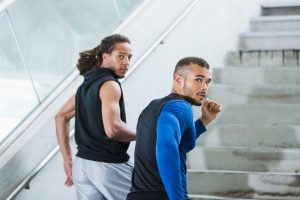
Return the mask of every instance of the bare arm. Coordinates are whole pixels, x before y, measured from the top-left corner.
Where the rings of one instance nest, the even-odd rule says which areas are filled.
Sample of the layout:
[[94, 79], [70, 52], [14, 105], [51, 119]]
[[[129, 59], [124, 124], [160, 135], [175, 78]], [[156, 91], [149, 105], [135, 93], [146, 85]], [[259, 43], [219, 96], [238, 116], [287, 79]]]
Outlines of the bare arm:
[[65, 185], [69, 186], [73, 185], [72, 174], [72, 157], [71, 150], [69, 142], [69, 123], [71, 119], [75, 116], [75, 96], [73, 95], [63, 106], [60, 111], [59, 111], [55, 117], [56, 131], [57, 140], [61, 150], [64, 162], [64, 168], [67, 178]]
[[136, 133], [135, 130], [131, 129], [121, 120], [120, 116], [120, 112], [119, 101], [121, 97], [121, 90], [119, 84], [114, 81], [106, 81], [101, 87], [100, 91], [99, 92], [99, 98], [101, 99], [102, 103], [102, 115], [104, 127], [106, 133], [109, 138], [124, 142], [131, 141], [135, 140]]

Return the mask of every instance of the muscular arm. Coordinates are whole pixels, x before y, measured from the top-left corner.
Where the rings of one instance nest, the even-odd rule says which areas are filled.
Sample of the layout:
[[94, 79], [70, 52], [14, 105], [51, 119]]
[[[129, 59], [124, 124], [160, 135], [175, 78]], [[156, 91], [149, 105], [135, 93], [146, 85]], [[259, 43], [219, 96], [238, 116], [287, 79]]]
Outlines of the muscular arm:
[[[160, 175], [167, 193], [170, 200], [180, 199], [184, 199], [184, 195], [182, 186], [181, 171], [180, 161], [179, 148], [178, 150], [179, 143], [176, 132], [180, 130], [178, 121], [175, 117], [170, 115], [168, 116], [163, 116], [161, 115], [158, 120], [157, 136], [156, 155], [157, 162]], [[164, 123], [167, 119], [168, 123]]]
[[71, 161], [72, 159], [71, 155], [71, 151], [69, 143], [69, 125], [70, 119], [74, 117], [75, 115], [75, 96], [72, 96], [63, 106], [60, 111], [59, 111], [55, 117], [56, 128], [56, 132], [57, 138], [63, 157], [64, 161]]
[[55, 117], [56, 131], [57, 140], [61, 150], [64, 162], [64, 168], [67, 178], [65, 184], [65, 185], [69, 186], [73, 185], [72, 174], [72, 159], [71, 150], [69, 142], [69, 125], [70, 119], [74, 117], [75, 115], [75, 96], [73, 95], [63, 106], [60, 111], [59, 111]]
[[116, 140], [124, 142], [131, 141], [135, 140], [136, 133], [135, 130], [131, 129], [121, 120], [120, 115], [120, 110], [119, 101], [121, 97], [121, 90], [119, 84], [114, 81], [106, 81], [101, 87], [100, 91], [99, 92], [99, 98], [101, 99], [102, 103], [102, 115], [104, 127], [106, 133], [108, 137]]
[[180, 157], [179, 146], [180, 145], [183, 133], [189, 126], [189, 124], [193, 123], [192, 119], [192, 115], [187, 114], [192, 111], [191, 110], [187, 103], [179, 103], [174, 101], [165, 105], [161, 112], [157, 122], [157, 131], [156, 152], [156, 156], [159, 173], [167, 193], [170, 200], [180, 200], [185, 199], [186, 195], [186, 186], [182, 183], [184, 182], [181, 169]]

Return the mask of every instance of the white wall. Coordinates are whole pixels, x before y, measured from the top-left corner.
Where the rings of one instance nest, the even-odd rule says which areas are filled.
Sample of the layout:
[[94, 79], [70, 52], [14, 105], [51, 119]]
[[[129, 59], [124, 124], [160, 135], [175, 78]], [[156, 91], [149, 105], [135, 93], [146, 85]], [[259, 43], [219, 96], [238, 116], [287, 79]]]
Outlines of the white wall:
[[[167, 95], [171, 89], [173, 69], [180, 58], [187, 56], [196, 56], [204, 58], [210, 63], [211, 67], [224, 66], [223, 60], [227, 51], [237, 49], [238, 39], [239, 34], [248, 30], [250, 19], [260, 15], [260, 5], [263, 0], [200, 0], [195, 7], [183, 20], [165, 39], [142, 64], [136, 71], [123, 82], [123, 88], [125, 96], [126, 108], [128, 119], [127, 121], [130, 126], [135, 127], [138, 116], [142, 110], [152, 99], [161, 97]], [[128, 152], [133, 156], [134, 143]], [[140, 31], [136, 30], [137, 34]], [[157, 21], [152, 23], [158, 23]]]

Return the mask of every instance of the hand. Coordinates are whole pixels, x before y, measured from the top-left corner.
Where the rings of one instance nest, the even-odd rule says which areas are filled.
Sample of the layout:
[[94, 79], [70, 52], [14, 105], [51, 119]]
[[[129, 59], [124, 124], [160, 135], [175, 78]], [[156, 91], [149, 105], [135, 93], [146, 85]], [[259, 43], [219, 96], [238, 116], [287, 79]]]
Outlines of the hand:
[[206, 126], [212, 121], [214, 120], [219, 112], [221, 112], [222, 108], [222, 106], [218, 103], [214, 101], [207, 98], [203, 103], [202, 108], [202, 114], [201, 119], [202, 123]]
[[64, 169], [66, 176], [66, 180], [64, 184], [68, 187], [71, 187], [73, 185], [72, 170], [72, 161], [70, 160], [66, 161], [64, 161]]

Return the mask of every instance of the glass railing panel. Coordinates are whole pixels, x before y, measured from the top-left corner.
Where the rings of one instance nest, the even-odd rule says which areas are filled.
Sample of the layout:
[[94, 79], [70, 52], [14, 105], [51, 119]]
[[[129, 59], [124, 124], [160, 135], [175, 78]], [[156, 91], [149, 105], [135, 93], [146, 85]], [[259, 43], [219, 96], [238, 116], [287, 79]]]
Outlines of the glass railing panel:
[[4, 11], [0, 15], [0, 28], [1, 32], [0, 37], [0, 143], [16, 126], [31, 111], [34, 107], [38, 105], [38, 101], [28, 74], [22, 61], [20, 53], [17, 47], [17, 45], [10, 27], [7, 15]]
[[[120, 23], [120, 21], [112, 0], [91, 0], [87, 1], [77, 0], [66, 0], [62, 1], [58, 0], [49, 1], [55, 9], [57, 13], [61, 16], [61, 20], [68, 24], [68, 28], [74, 35], [76, 40], [77, 48], [75, 51], [77, 56], [79, 51], [81, 51], [87, 48], [92, 48], [96, 46], [104, 36], [109, 35]], [[67, 12], [70, 10], [72, 12]]]
[[112, 1], [90, 1], [68, 0], [60, 1], [56, 0], [40, 0], [38, 4], [35, 0], [18, 0], [8, 8], [17, 36], [23, 50], [25, 59], [29, 67], [41, 101], [72, 71], [75, 69], [75, 65], [78, 57], [78, 52], [83, 50], [85, 46], [92, 48], [89, 44], [95, 45], [102, 36], [111, 32], [116, 27], [119, 22]]
[[[7, 9], [1, 13], [1, 21], [0, 28], [1, 32], [0, 39], [1, 44], [0, 51], [0, 68], [1, 73], [0, 77], [5, 86], [0, 86], [2, 90], [8, 90], [1, 93], [7, 98], [0, 98], [0, 113], [1, 111], [0, 125], [5, 124], [11, 128], [5, 128], [0, 126], [2, 132], [8, 133], [39, 103], [43, 101], [69, 74], [75, 70], [79, 52], [96, 46], [104, 36], [111, 34], [120, 24], [143, 0], [126, 0], [122, 1], [108, 0], [91, 0], [87, 1], [77, 0], [38, 0], [15, 0]], [[6, 84], [11, 75], [11, 84]], [[17, 99], [16, 94], [22, 94]], [[14, 89], [7, 85], [14, 85]], [[10, 117], [15, 115], [19, 118]], [[10, 100], [15, 97], [17, 100]], [[8, 21], [11, 22], [9, 27]]]
[[138, 5], [140, 5], [141, 2], [143, 2], [143, 0], [112, 0], [115, 1], [116, 7], [117, 7], [116, 10], [119, 11], [121, 19], [125, 19]]

